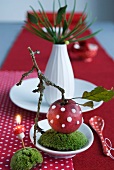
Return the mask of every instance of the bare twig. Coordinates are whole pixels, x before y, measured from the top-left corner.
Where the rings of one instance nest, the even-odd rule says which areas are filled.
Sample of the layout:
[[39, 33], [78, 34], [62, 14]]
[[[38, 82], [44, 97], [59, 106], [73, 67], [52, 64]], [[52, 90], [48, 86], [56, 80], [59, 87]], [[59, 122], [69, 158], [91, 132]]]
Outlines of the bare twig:
[[37, 130], [41, 130], [42, 129], [38, 127], [38, 120], [39, 116], [40, 108], [42, 102], [43, 94], [45, 89], [45, 85], [49, 86], [49, 85], [54, 87], [58, 89], [61, 92], [63, 103], [65, 100], [64, 96], [65, 90], [53, 83], [45, 77], [43, 73], [40, 70], [37, 63], [35, 58], [35, 54], [39, 54], [41, 52], [37, 51], [33, 52], [31, 48], [29, 46], [28, 49], [30, 53], [32, 59], [33, 65], [31, 69], [27, 72], [23, 74], [20, 80], [17, 84], [17, 86], [21, 85], [24, 78], [26, 77], [35, 70], [36, 70], [38, 78], [39, 78], [39, 84], [37, 85], [37, 89], [33, 90], [34, 94], [35, 92], [39, 92], [40, 94], [38, 101], [38, 105], [37, 110], [35, 121], [34, 130], [34, 143], [36, 146], [36, 132]]

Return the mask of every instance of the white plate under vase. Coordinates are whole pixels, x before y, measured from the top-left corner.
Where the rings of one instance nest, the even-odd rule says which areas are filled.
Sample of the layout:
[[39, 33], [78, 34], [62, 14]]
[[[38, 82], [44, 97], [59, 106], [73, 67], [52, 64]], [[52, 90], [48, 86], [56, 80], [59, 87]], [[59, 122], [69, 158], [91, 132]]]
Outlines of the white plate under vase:
[[[21, 108], [31, 111], [36, 112], [37, 110], [37, 105], [38, 101], [39, 93], [33, 93], [32, 91], [37, 87], [39, 80], [38, 78], [32, 78], [24, 80], [21, 86], [14, 85], [11, 89], [9, 94], [10, 96], [11, 101], [15, 104]], [[84, 91], [89, 91], [93, 90], [96, 86], [96, 85], [85, 80], [78, 79], [74, 79], [75, 87], [74, 96], [72, 97], [78, 97], [82, 96], [82, 95]], [[81, 106], [82, 113], [83, 112], [87, 112], [95, 109], [101, 106], [103, 102], [94, 102], [94, 108], [86, 107]], [[41, 106], [40, 112], [45, 113], [47, 113], [50, 105], [46, 102], [45, 98], [43, 96], [43, 100]], [[87, 100], [77, 99], [75, 101], [79, 103], [87, 102]]]

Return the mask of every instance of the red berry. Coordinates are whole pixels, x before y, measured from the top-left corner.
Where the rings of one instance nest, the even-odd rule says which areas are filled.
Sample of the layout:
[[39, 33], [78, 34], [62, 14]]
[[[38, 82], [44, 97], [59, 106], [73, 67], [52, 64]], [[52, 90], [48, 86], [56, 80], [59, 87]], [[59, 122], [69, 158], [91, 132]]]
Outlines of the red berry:
[[48, 121], [51, 127], [56, 131], [63, 133], [71, 133], [78, 129], [82, 122], [82, 113], [80, 108], [79, 105], [76, 104], [76, 102], [70, 99], [66, 99], [64, 103], [62, 100], [62, 99], [55, 101], [50, 107], [47, 115]]

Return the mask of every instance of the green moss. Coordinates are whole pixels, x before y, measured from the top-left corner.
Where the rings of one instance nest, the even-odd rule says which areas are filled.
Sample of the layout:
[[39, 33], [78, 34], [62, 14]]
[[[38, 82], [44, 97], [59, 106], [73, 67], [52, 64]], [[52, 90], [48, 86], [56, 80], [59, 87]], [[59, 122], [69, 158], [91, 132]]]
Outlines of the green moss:
[[53, 129], [49, 129], [51, 130], [48, 130], [44, 133], [43, 133], [38, 141], [39, 144], [43, 146], [53, 150], [64, 151], [71, 151], [79, 149], [83, 147], [88, 141], [87, 137], [82, 133], [78, 131], [72, 132], [74, 133], [66, 134], [60, 133], [53, 130]]
[[27, 147], [22, 149], [21, 149], [16, 152], [11, 159], [11, 161], [10, 165], [12, 170], [29, 170], [38, 163], [42, 163], [43, 162], [43, 158], [41, 154], [38, 150], [34, 148]]

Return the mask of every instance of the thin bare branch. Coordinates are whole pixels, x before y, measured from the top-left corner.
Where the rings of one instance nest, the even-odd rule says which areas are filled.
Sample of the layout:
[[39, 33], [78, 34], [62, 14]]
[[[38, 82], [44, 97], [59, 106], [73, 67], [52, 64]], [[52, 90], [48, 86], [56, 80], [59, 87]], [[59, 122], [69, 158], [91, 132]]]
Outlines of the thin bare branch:
[[58, 89], [61, 93], [62, 99], [64, 103], [65, 98], [64, 97], [65, 90], [55, 84], [46, 78], [39, 68], [38, 64], [37, 63], [35, 58], [35, 54], [39, 54], [41, 52], [37, 51], [34, 51], [36, 52], [32, 51], [32, 50], [29, 46], [28, 49], [30, 53], [30, 55], [32, 59], [33, 65], [31, 69], [27, 72], [25, 72], [22, 76], [20, 80], [17, 84], [17, 86], [21, 85], [24, 78], [26, 77], [35, 70], [36, 70], [38, 78], [39, 78], [39, 82], [37, 86], [37, 89], [33, 90], [34, 93], [38, 92], [39, 93], [40, 93], [39, 99], [38, 100], [37, 111], [35, 119], [34, 132], [34, 143], [36, 146], [36, 131], [38, 131], [42, 132], [42, 130], [39, 126], [38, 128], [38, 121], [40, 110], [41, 105], [43, 97], [43, 94], [45, 89], [45, 85], [50, 86], [52, 86]]

